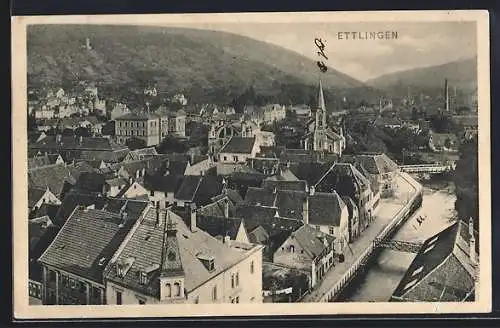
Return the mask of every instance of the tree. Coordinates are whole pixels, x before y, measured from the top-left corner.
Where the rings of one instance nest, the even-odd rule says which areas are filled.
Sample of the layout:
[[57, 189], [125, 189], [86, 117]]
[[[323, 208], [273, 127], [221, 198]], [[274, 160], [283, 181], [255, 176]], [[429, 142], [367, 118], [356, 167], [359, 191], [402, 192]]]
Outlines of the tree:
[[477, 228], [479, 224], [479, 212], [478, 189], [478, 150], [477, 137], [461, 144], [459, 150], [460, 158], [457, 163], [453, 176], [453, 180], [455, 184], [456, 201], [455, 206], [459, 218], [468, 222], [469, 217], [472, 217]]
[[127, 138], [126, 145], [130, 150], [142, 149], [140, 148], [146, 148], [147, 146], [146, 142], [144, 140], [134, 137], [132, 137], [128, 139]]
[[158, 152], [163, 154], [172, 153], [183, 153], [185, 152], [189, 149], [186, 145], [176, 138], [171, 136], [168, 136], [164, 138], [164, 139], [161, 143], [158, 148]]

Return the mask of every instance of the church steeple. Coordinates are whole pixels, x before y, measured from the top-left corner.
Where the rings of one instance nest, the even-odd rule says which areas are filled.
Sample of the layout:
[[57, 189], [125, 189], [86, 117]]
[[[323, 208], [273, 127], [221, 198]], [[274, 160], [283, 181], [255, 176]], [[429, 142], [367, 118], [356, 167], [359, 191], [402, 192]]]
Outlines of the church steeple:
[[319, 81], [319, 89], [317, 106], [317, 110], [321, 110], [322, 118], [321, 116], [322, 121], [322, 125], [325, 129], [326, 125], [326, 110], [324, 96], [323, 91], [321, 78]]
[[160, 301], [165, 302], [182, 302], [185, 296], [184, 287], [184, 279], [185, 273], [183, 267], [177, 235], [177, 228], [175, 223], [171, 220], [169, 211], [167, 210], [165, 214], [166, 220], [164, 235], [162, 255], [159, 280], [160, 284]]

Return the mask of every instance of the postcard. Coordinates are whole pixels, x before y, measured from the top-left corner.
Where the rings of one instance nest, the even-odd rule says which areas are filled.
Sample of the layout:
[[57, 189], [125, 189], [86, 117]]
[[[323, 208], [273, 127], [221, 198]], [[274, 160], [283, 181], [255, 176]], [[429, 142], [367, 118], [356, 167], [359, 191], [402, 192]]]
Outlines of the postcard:
[[488, 11], [389, 11], [385, 12], [313, 12], [57, 16], [20, 16], [12, 18], [13, 142], [13, 236], [14, 318], [21, 319], [296, 315], [482, 313], [491, 311], [491, 277], [489, 25]]

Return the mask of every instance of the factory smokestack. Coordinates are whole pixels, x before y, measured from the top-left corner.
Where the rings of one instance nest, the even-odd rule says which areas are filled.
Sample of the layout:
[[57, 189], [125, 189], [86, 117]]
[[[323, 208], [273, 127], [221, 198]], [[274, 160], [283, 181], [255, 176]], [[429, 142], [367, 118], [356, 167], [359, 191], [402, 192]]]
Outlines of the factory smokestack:
[[449, 111], [449, 94], [448, 81], [449, 80], [445, 79], [445, 110], [448, 111]]

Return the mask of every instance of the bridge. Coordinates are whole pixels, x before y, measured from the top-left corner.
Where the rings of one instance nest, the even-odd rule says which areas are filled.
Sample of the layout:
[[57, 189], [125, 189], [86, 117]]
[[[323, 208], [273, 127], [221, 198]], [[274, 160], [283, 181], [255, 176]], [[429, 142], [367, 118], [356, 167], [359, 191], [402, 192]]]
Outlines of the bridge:
[[439, 173], [448, 172], [454, 170], [454, 165], [432, 164], [422, 164], [418, 165], [403, 165], [399, 166], [400, 170], [407, 173]]
[[418, 253], [421, 248], [423, 244], [422, 242], [412, 242], [396, 240], [386, 240], [378, 238], [377, 237], [374, 241], [375, 248], [376, 247], [381, 248], [385, 248], [390, 249], [396, 251], [411, 253]]

